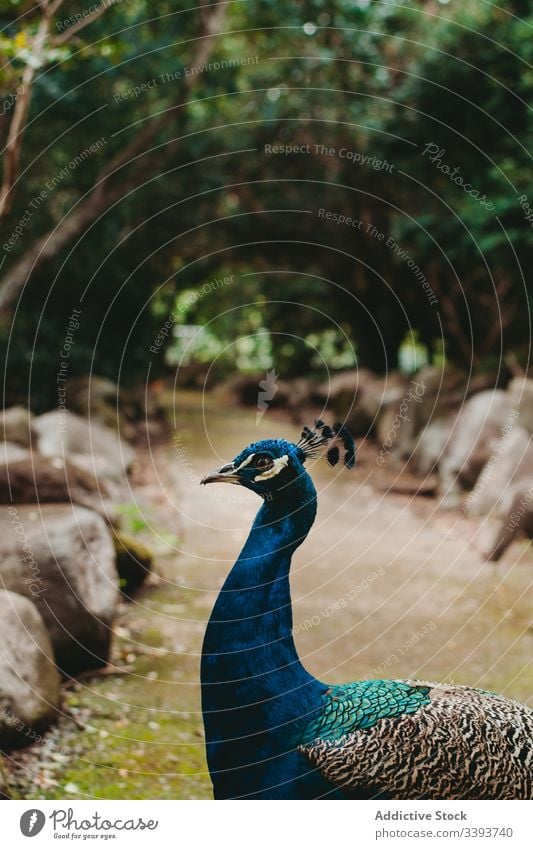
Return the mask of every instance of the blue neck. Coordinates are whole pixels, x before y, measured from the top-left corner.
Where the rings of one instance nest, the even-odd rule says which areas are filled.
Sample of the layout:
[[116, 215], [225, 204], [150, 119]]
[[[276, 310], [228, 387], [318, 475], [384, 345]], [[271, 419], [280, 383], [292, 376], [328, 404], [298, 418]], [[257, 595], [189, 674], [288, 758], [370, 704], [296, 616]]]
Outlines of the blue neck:
[[293, 732], [292, 723], [305, 718], [326, 688], [305, 670], [298, 657], [292, 635], [292, 616], [289, 575], [292, 554], [307, 536], [316, 516], [316, 491], [310, 478], [305, 472], [271, 501], [265, 501], [258, 513], [244, 547], [218, 597], [206, 631], [202, 656], [202, 698], [209, 765], [212, 773], [218, 769], [240, 766], [250, 755], [250, 743], [257, 759], [259, 750], [267, 758], [277, 757], [281, 749], [285, 750]]
[[[300, 663], [292, 637], [292, 611], [289, 578], [289, 570], [293, 553], [306, 538], [316, 514], [316, 492], [309, 476], [305, 474], [274, 500], [264, 502], [256, 517], [247, 540], [216, 601], [206, 632], [203, 651], [203, 683], [207, 684], [250, 677], [247, 688], [255, 689], [254, 680], [259, 674], [276, 670], [291, 677], [310, 678]], [[295, 511], [293, 504], [301, 504]], [[243, 704], [240, 697], [236, 703]]]

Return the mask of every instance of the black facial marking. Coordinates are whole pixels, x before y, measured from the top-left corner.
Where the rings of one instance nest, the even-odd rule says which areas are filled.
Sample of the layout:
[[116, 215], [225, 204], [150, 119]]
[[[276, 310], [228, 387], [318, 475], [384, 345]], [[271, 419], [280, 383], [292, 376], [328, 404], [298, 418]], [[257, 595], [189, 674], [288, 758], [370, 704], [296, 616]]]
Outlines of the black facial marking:
[[[303, 456], [303, 460], [316, 456], [331, 442], [337, 441], [341, 443], [343, 451], [343, 461], [346, 468], [351, 469], [355, 464], [355, 444], [351, 434], [344, 424], [337, 422], [331, 427], [319, 419], [315, 421], [315, 429], [305, 426], [302, 431], [301, 438], [297, 444]], [[341, 452], [338, 445], [333, 445], [327, 448], [326, 460], [333, 466], [339, 462]]]

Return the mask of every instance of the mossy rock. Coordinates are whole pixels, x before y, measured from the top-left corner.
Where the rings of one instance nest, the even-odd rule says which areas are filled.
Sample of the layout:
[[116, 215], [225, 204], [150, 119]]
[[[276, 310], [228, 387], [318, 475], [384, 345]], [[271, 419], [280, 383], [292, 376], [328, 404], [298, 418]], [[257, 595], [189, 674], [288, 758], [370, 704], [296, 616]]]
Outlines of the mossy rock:
[[0, 800], [7, 800], [11, 798], [9, 791], [8, 780], [8, 776], [5, 764], [0, 754]]
[[[54, 662], [52, 647], [44, 621], [33, 602], [16, 593], [0, 589], [0, 619], [2, 623], [2, 652], [0, 656], [0, 744], [2, 749], [24, 747], [39, 737], [39, 733], [45, 729], [55, 720], [61, 697], [59, 675]], [[5, 776], [0, 766], [0, 791]]]
[[136, 591], [145, 581], [152, 568], [153, 555], [148, 547], [128, 534], [118, 531], [114, 531], [114, 540], [118, 573], [122, 593], [127, 596]]
[[[15, 508], [0, 505], [0, 576], [3, 588], [24, 596], [36, 607], [43, 619], [50, 638], [57, 667], [65, 674], [74, 675], [85, 670], [105, 666], [108, 662], [112, 626], [119, 596], [115, 553], [112, 534], [103, 518], [94, 511], [75, 504], [40, 504], [38, 511], [33, 504], [20, 504]], [[0, 610], [2, 633], [6, 632], [4, 613]], [[20, 699], [23, 704], [27, 702], [27, 696]], [[13, 666], [16, 670], [20, 664], [16, 661]]]

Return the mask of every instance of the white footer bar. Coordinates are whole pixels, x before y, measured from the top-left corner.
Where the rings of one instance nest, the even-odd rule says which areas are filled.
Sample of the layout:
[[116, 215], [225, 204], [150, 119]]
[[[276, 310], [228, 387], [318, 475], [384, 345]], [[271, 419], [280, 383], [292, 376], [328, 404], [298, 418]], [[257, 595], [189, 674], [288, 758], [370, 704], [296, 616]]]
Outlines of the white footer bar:
[[529, 849], [533, 846], [533, 802], [378, 802], [374, 801], [330, 802], [274, 802], [145, 801], [84, 801], [5, 801], [0, 809], [2, 825], [1, 845], [9, 848], [22, 846], [37, 849], [73, 844], [98, 846], [127, 847], [216, 847], [235, 849], [288, 849], [292, 847], [341, 847], [345, 849], [369, 849], [451, 847]]

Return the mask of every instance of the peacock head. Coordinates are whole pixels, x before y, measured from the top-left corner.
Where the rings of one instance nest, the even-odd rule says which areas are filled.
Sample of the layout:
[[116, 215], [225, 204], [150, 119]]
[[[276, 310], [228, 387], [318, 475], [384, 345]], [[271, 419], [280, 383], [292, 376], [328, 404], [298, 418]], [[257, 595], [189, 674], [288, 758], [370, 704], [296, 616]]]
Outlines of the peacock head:
[[353, 438], [346, 427], [338, 421], [331, 427], [320, 420], [316, 420], [314, 428], [304, 427], [299, 443], [292, 443], [282, 439], [268, 439], [253, 443], [236, 456], [234, 460], [214, 470], [202, 479], [200, 483], [225, 482], [243, 486], [253, 491], [266, 500], [272, 500], [281, 492], [285, 491], [297, 480], [307, 474], [303, 464], [309, 459], [324, 454], [330, 465], [335, 466], [342, 457], [346, 468], [351, 469], [355, 464], [355, 446]]

